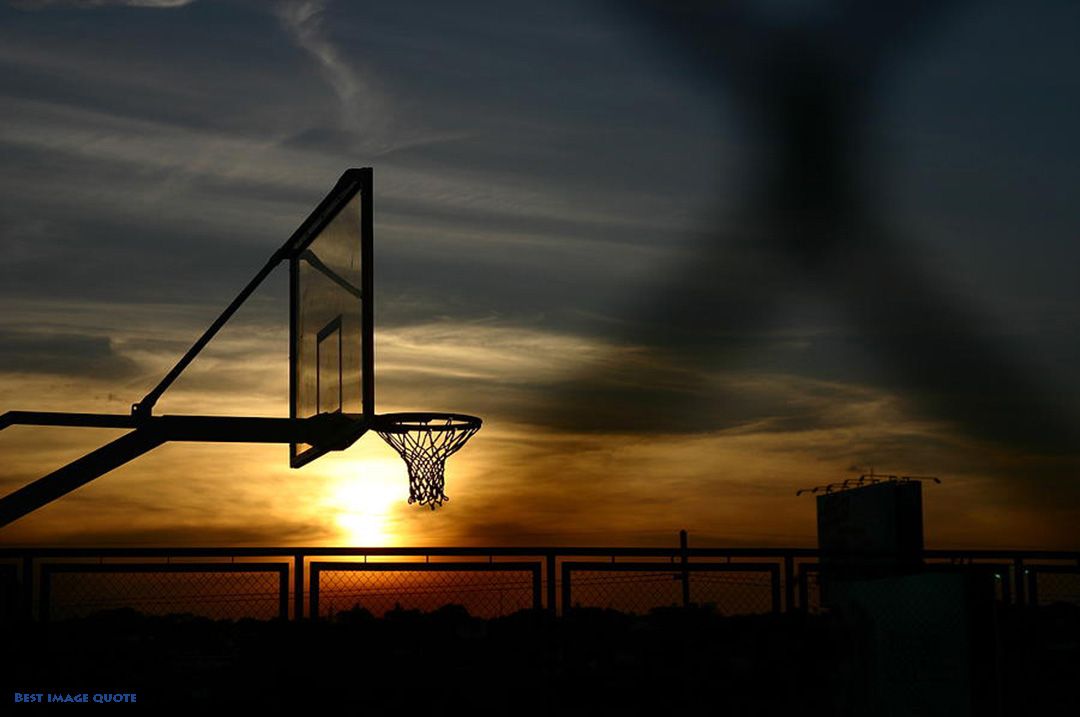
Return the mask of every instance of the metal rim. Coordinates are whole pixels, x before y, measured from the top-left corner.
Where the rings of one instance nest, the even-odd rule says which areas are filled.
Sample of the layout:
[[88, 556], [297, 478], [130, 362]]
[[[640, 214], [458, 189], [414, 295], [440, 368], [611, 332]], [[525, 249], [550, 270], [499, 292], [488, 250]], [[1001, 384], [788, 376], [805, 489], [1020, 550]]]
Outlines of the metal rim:
[[438, 412], [401, 412], [376, 415], [373, 422], [374, 431], [384, 433], [406, 433], [416, 431], [439, 432], [450, 431], [477, 430], [482, 426], [482, 420], [478, 417], [465, 414]]

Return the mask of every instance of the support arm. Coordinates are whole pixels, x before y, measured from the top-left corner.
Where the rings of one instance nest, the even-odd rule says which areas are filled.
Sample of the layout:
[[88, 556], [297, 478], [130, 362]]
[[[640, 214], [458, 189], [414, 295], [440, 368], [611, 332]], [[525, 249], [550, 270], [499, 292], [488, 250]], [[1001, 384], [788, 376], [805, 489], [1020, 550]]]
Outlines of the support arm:
[[348, 414], [323, 414], [305, 419], [202, 416], [166, 416], [141, 418], [123, 415], [10, 411], [0, 416], [0, 430], [12, 425], [78, 426], [109, 428], [136, 428], [127, 434], [0, 499], [0, 528], [53, 501], [167, 442], [174, 441], [264, 443], [317, 443], [333, 450], [343, 450], [360, 438], [369, 426], [361, 417]]
[[157, 401], [270, 273], [283, 261], [302, 252], [362, 186], [363, 170], [351, 169], [343, 174], [334, 188], [322, 201], [316, 209], [293, 234], [270, 258], [264, 266], [199, 338], [161, 381], [139, 402], [132, 405], [132, 415], [149, 418]]
[[0, 499], [0, 528], [78, 488], [96, 478], [152, 450], [164, 442], [160, 435], [146, 428], [133, 431]]

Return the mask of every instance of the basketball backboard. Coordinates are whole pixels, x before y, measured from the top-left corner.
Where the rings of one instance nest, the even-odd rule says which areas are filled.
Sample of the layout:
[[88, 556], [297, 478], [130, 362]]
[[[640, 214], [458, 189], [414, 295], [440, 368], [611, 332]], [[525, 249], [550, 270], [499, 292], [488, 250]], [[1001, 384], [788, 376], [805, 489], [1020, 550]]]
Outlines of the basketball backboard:
[[[402, 456], [409, 470], [410, 502], [435, 508], [444, 502], [445, 461], [481, 428], [482, 419], [462, 413], [419, 412], [376, 415], [374, 403], [372, 169], [348, 169], [315, 210], [257, 273], [155, 387], [131, 407], [131, 415], [21, 411], [0, 413], [0, 430], [14, 425], [73, 426], [133, 429], [129, 433], [0, 498], [0, 528], [161, 445], [172, 441], [289, 443], [291, 468], [300, 468], [330, 451], [344, 450], [372, 428]], [[153, 415], [156, 402], [275, 268], [287, 260], [290, 267], [290, 418]]]
[[[334, 188], [294, 234], [290, 241], [290, 419], [306, 419], [325, 414], [335, 414], [363, 420], [351, 437], [354, 441], [370, 424], [374, 415], [372, 275], [372, 173], [371, 168], [346, 170]], [[296, 469], [338, 447], [338, 442], [319, 444], [291, 443], [289, 464]]]

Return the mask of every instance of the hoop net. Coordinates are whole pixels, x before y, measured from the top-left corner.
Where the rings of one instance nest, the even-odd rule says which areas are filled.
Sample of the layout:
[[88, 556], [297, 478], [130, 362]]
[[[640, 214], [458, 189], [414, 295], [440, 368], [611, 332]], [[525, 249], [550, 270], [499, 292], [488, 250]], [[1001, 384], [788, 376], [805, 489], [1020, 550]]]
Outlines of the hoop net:
[[408, 502], [431, 506], [432, 511], [448, 500], [444, 490], [445, 484], [445, 461], [458, 450], [481, 428], [481, 419], [461, 414], [415, 413], [400, 413], [378, 416], [375, 430], [379, 436], [398, 452], [407, 465], [409, 475], [410, 491]]

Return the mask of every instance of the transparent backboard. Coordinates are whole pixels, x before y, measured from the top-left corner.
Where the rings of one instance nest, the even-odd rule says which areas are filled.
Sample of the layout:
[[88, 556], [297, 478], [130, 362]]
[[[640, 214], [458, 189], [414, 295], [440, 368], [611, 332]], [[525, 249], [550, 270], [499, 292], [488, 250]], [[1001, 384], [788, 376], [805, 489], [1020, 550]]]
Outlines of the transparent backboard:
[[[371, 169], [350, 170], [296, 233], [290, 260], [290, 417], [309, 418], [324, 414], [343, 414], [358, 419], [370, 419], [373, 413], [371, 278]], [[290, 466], [300, 467], [331, 450], [343, 447], [328, 439], [325, 443], [291, 445]]]

